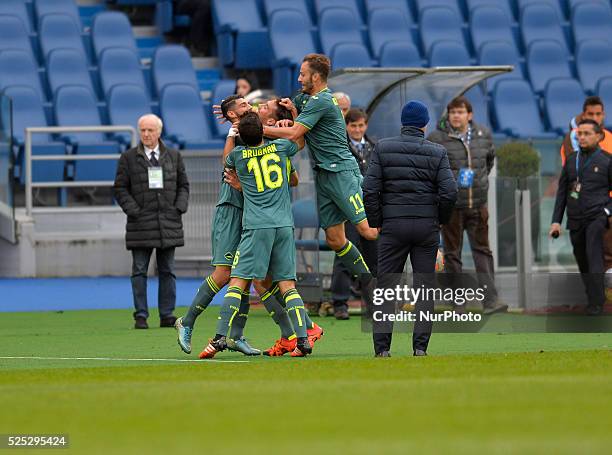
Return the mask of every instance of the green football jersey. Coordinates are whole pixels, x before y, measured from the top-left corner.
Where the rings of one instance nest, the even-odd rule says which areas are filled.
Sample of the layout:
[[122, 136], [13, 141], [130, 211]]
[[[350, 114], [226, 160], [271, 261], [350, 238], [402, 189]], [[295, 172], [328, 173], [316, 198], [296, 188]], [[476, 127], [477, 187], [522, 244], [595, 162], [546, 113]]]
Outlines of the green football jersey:
[[296, 122], [301, 124], [309, 130], [304, 136], [310, 152], [311, 159], [315, 167], [334, 172], [358, 169], [358, 164], [349, 149], [344, 118], [336, 100], [327, 88], [307, 98], [302, 94], [293, 99], [296, 106], [300, 105], [299, 112]]
[[243, 214], [243, 229], [257, 229], [293, 226], [293, 219], [289, 188], [289, 176], [291, 167], [289, 157], [293, 156], [298, 150], [297, 144], [285, 139], [277, 139], [257, 147], [239, 146], [235, 147], [226, 158], [226, 167], [235, 169], [241, 182], [244, 199]]
[[227, 183], [223, 179], [223, 175], [218, 199], [216, 206], [227, 204], [234, 206], [238, 208], [243, 208], [243, 196], [241, 192], [233, 188]]

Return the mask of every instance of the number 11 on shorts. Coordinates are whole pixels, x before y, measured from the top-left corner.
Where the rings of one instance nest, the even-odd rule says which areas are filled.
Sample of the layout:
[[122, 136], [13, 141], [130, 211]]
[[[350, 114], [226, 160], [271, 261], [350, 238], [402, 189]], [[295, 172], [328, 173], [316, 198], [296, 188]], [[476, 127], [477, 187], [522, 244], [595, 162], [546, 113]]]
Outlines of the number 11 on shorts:
[[354, 193], [356, 194], [349, 197], [349, 201], [352, 203], [355, 208], [355, 214], [358, 214], [364, 212], [364, 204], [361, 195], [358, 193]]

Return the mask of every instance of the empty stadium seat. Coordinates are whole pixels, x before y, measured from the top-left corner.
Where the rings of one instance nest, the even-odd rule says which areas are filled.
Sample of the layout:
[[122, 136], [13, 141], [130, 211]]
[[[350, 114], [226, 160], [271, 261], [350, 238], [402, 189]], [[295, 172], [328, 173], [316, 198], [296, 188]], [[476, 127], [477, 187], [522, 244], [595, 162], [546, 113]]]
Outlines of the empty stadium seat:
[[412, 42], [412, 37], [409, 23], [405, 16], [398, 13], [398, 9], [382, 8], [370, 11], [369, 20], [369, 28], [370, 46], [372, 50], [374, 58], [379, 58], [381, 50], [384, 44], [390, 41], [400, 41]]
[[[223, 100], [229, 96], [235, 94], [236, 82], [234, 79], [222, 79], [216, 83], [211, 97], [213, 104], [220, 105]], [[215, 136], [220, 137], [227, 134], [231, 126], [229, 122], [221, 123], [215, 118], [213, 118], [213, 129]]]
[[324, 10], [319, 18], [319, 35], [323, 53], [329, 55], [336, 44], [341, 43], [356, 43], [363, 44], [362, 37], [358, 20], [350, 10], [345, 8], [328, 8]]
[[96, 15], [92, 24], [91, 35], [96, 58], [100, 56], [103, 50], [114, 47], [121, 47], [128, 48], [136, 52], [138, 51], [136, 45], [129, 20], [124, 13], [114, 12], [103, 12]]
[[[599, 79], [596, 90], [597, 95], [601, 98], [604, 104], [604, 109], [607, 107], [611, 107], [608, 109], [612, 109], [612, 77], [607, 77]], [[612, 115], [608, 115], [605, 120], [605, 124], [607, 129], [612, 129]]]
[[429, 64], [431, 67], [442, 66], [471, 66], [470, 58], [464, 46], [459, 43], [452, 41], [439, 41], [434, 43], [431, 49], [429, 57]]
[[568, 78], [557, 78], [549, 81], [546, 87], [544, 99], [545, 110], [551, 130], [562, 136], [568, 132], [570, 119], [582, 110], [582, 106], [585, 98], [585, 94], [579, 82], [574, 79]]
[[461, 26], [461, 20], [453, 10], [445, 7], [431, 7], [425, 9], [421, 12], [420, 25], [420, 32], [425, 54], [429, 54], [432, 45], [437, 41], [448, 40], [457, 42], [466, 47]]
[[[58, 89], [55, 95], [54, 110], [57, 126], [97, 126], [102, 125], [99, 111], [93, 94], [90, 89], [82, 86], [63, 86]], [[72, 154], [96, 154], [119, 153], [120, 149], [118, 143], [107, 141], [105, 133], [95, 132], [89, 133], [67, 133], [61, 136], [72, 146]], [[74, 163], [75, 180], [87, 181], [98, 180], [114, 180], [117, 163], [115, 160], [81, 160]]]
[[612, 64], [612, 44], [607, 41], [587, 40], [579, 44], [576, 54], [576, 65], [579, 78], [584, 90], [590, 93], [594, 93], [598, 81], [602, 78], [610, 75]]
[[363, 19], [356, 0], [314, 0], [316, 13], [319, 21], [323, 13], [326, 9], [339, 7], [349, 9], [352, 13], [357, 21], [361, 24], [365, 22]]
[[260, 16], [256, 0], [234, 0], [230, 2], [223, 0], [213, 0], [212, 4], [213, 24], [216, 36], [219, 58], [222, 66], [234, 66], [240, 68], [268, 68], [270, 64], [270, 49], [268, 35], [268, 30], [264, 26]]
[[404, 17], [405, 21], [409, 24], [413, 24], [414, 21], [406, 0], [365, 0], [366, 9], [369, 20], [373, 13], [378, 10], [384, 9], [388, 9], [399, 10]]
[[154, 54], [152, 65], [152, 73], [157, 95], [160, 97], [164, 87], [169, 84], [187, 84], [193, 87], [195, 91], [199, 90], [196, 75], [192, 64], [191, 57], [187, 49], [179, 45], [165, 45], [157, 48]]
[[309, 20], [311, 25], [315, 24], [312, 19], [310, 10], [305, 0], [292, 0], [290, 3], [285, 0], [264, 0], [264, 8], [268, 21], [268, 23], [273, 13], [279, 10], [285, 10], [290, 9], [298, 12], [305, 18]]
[[528, 71], [529, 76], [533, 90], [537, 93], [543, 93], [549, 80], [555, 78], [572, 78], [571, 71], [568, 62], [568, 57], [565, 50], [557, 41], [549, 40], [538, 40], [531, 43], [528, 49], [526, 58]]
[[466, 4], [470, 19], [473, 12], [476, 8], [483, 6], [494, 6], [502, 9], [506, 14], [510, 21], [514, 22], [514, 15], [509, 0], [467, 0]]
[[422, 67], [423, 63], [420, 56], [417, 48], [414, 44], [407, 42], [390, 41], [384, 44], [380, 53], [379, 66], [382, 67]]
[[56, 49], [76, 49], [85, 57], [87, 56], [78, 26], [70, 16], [62, 14], [47, 14], [41, 18], [39, 26], [39, 38], [41, 50], [44, 58], [47, 59], [50, 52]]
[[282, 96], [289, 96], [297, 86], [298, 70], [304, 55], [318, 50], [313, 39], [307, 19], [295, 11], [287, 10], [281, 10], [274, 13], [270, 19], [269, 27], [273, 58], [272, 66], [275, 92]]
[[577, 45], [581, 42], [590, 39], [603, 40], [612, 38], [612, 10], [609, 3], [591, 2], [584, 2], [576, 5], [572, 12], [572, 27], [575, 41]]
[[30, 39], [26, 27], [23, 22], [19, 17], [8, 15], [0, 15], [0, 51], [5, 49], [22, 50], [27, 52], [34, 56]]
[[522, 80], [503, 80], [497, 83], [493, 96], [493, 101], [494, 111], [499, 131], [513, 137], [528, 138], [555, 138], [557, 133], [549, 133], [545, 131], [537, 104], [534, 98], [531, 88], [527, 82]]
[[48, 55], [47, 76], [51, 93], [55, 94], [60, 87], [68, 85], [71, 86], [82, 86], [88, 89], [91, 93], [95, 92], [84, 55], [77, 50], [73, 49], [55, 49]]
[[[138, 120], [141, 116], [152, 113], [148, 95], [145, 90], [141, 85], [133, 84], [114, 84], [107, 92], [107, 101], [110, 123], [113, 125], [127, 125], [132, 126], [137, 129], [138, 125]], [[124, 144], [130, 144], [130, 135], [127, 133], [115, 133], [114, 137]]]
[[488, 113], [488, 105], [486, 97], [483, 91], [480, 86], [476, 85], [465, 92], [464, 94], [468, 99], [472, 105], [473, 109], [473, 121], [480, 124], [490, 127], [490, 121]]
[[10, 86], [17, 85], [28, 86], [34, 89], [41, 99], [45, 99], [44, 91], [42, 87], [41, 82], [36, 64], [30, 52], [22, 50], [0, 50], [0, 90]]
[[520, 18], [525, 7], [535, 4], [539, 4], [552, 7], [560, 22], [565, 20], [565, 15], [561, 6], [559, 0], [517, 0], [518, 16]]
[[34, 10], [36, 14], [37, 22], [38, 24], [46, 14], [62, 14], [70, 16], [77, 25], [80, 31], [82, 28], [81, 21], [78, 8], [75, 0], [35, 0], [34, 5]]
[[471, 10], [470, 21], [470, 28], [472, 40], [475, 49], [478, 51], [483, 44], [493, 41], [504, 41], [516, 46], [511, 27], [511, 22], [510, 18], [504, 10], [496, 6], [481, 6]]
[[160, 99], [160, 110], [164, 123], [165, 135], [172, 143], [176, 144], [182, 149], [205, 148], [213, 146], [218, 147], [223, 143], [219, 141], [213, 141], [211, 132], [207, 121], [199, 94], [192, 86], [185, 84], [171, 84], [164, 87]]
[[31, 33], [35, 30], [31, 23], [30, 17], [27, 10], [25, 0], [2, 0], [0, 3], [0, 15], [5, 15], [14, 16], [20, 19], [23, 23], [27, 32], [27, 33]]
[[368, 51], [363, 44], [357, 43], [340, 43], [335, 45], [330, 54], [332, 66], [333, 70], [352, 67], [353, 68], [358, 67], [367, 68], [372, 66], [372, 61]]
[[482, 66], [491, 66], [510, 65], [514, 66], [514, 70], [510, 72], [495, 76], [487, 80], [488, 92], [494, 91], [495, 84], [501, 80], [508, 79], [524, 79], [523, 71], [519, 59], [519, 55], [515, 46], [504, 41], [491, 41], [493, 42], [484, 43], [479, 50], [479, 64]]
[[529, 49], [529, 46], [533, 41], [545, 39], [546, 40], [554, 40], [558, 41], [569, 55], [568, 47], [561, 25], [559, 17], [553, 6], [546, 3], [532, 3], [527, 5], [522, 9], [520, 22], [522, 37], [525, 48]]
[[121, 84], [134, 84], [139, 86], [145, 91], [146, 85], [138, 56], [133, 50], [125, 48], [107, 48], [101, 54], [99, 60], [99, 73], [103, 92], [106, 97], [113, 86]]
[[457, 18], [461, 21], [463, 16], [457, 0], [416, 0], [416, 7], [420, 17], [422, 17], [423, 12], [427, 9], [431, 7], [442, 7], [447, 8], [453, 11]]

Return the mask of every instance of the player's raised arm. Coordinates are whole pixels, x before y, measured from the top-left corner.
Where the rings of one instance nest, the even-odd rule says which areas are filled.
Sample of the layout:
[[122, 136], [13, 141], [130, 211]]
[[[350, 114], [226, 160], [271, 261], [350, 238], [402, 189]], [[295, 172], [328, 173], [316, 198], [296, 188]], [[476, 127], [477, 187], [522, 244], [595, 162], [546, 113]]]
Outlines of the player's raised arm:
[[295, 123], [290, 127], [272, 127], [264, 126], [264, 136], [270, 138], [276, 139], [280, 138], [284, 139], [288, 139], [299, 144], [298, 141], [302, 139], [302, 149], [304, 141], [304, 136], [309, 130], [303, 125], [299, 123]]

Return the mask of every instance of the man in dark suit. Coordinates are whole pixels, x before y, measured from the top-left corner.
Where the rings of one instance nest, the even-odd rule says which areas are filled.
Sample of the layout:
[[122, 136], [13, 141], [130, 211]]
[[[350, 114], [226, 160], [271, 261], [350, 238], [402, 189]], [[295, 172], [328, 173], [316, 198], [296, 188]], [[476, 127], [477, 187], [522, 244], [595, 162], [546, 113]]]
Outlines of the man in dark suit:
[[612, 213], [612, 199], [609, 194], [612, 189], [612, 168], [610, 155], [602, 151], [598, 144], [603, 138], [603, 128], [594, 120], [584, 119], [578, 123], [577, 134], [579, 149], [568, 156], [562, 170], [549, 235], [555, 239], [561, 232], [561, 224], [566, 207], [567, 209], [567, 224], [574, 253], [583, 281], [588, 299], [587, 314], [598, 315], [602, 313], [605, 301], [603, 240], [605, 232], [609, 227], [609, 218]]
[[[370, 225], [379, 229], [380, 235], [378, 246], [378, 288], [388, 289], [394, 286], [395, 277], [402, 273], [409, 254], [414, 275], [413, 288], [433, 286], [433, 279], [439, 242], [440, 225], [449, 221], [457, 196], [457, 185], [451, 170], [446, 150], [443, 146], [428, 141], [423, 137], [429, 118], [427, 107], [418, 101], [410, 101], [404, 106], [401, 116], [402, 127], [400, 136], [382, 139], [376, 145], [363, 185], [365, 211]], [[379, 325], [375, 323], [373, 336], [375, 355], [388, 358], [392, 339], [392, 323]], [[414, 327], [413, 340], [413, 355], [426, 356], [432, 326], [430, 322], [417, 322]], [[424, 299], [416, 303], [417, 318], [424, 313], [433, 313], [433, 301]]]
[[135, 329], [148, 329], [147, 319], [149, 315], [147, 301], [147, 274], [151, 254], [155, 248], [159, 278], [158, 304], [161, 327], [173, 327], [176, 319], [173, 314], [176, 298], [176, 278], [174, 274], [174, 256], [175, 248], [184, 245], [182, 218], [188, 207], [189, 185], [182, 157], [178, 151], [167, 148], [160, 138], [163, 126], [161, 119], [154, 115], [150, 114], [140, 118], [138, 124], [141, 141], [138, 146], [124, 152], [119, 161], [114, 187], [115, 198], [127, 216], [126, 235], [126, 248], [132, 251], [133, 262], [131, 279], [135, 311]]

